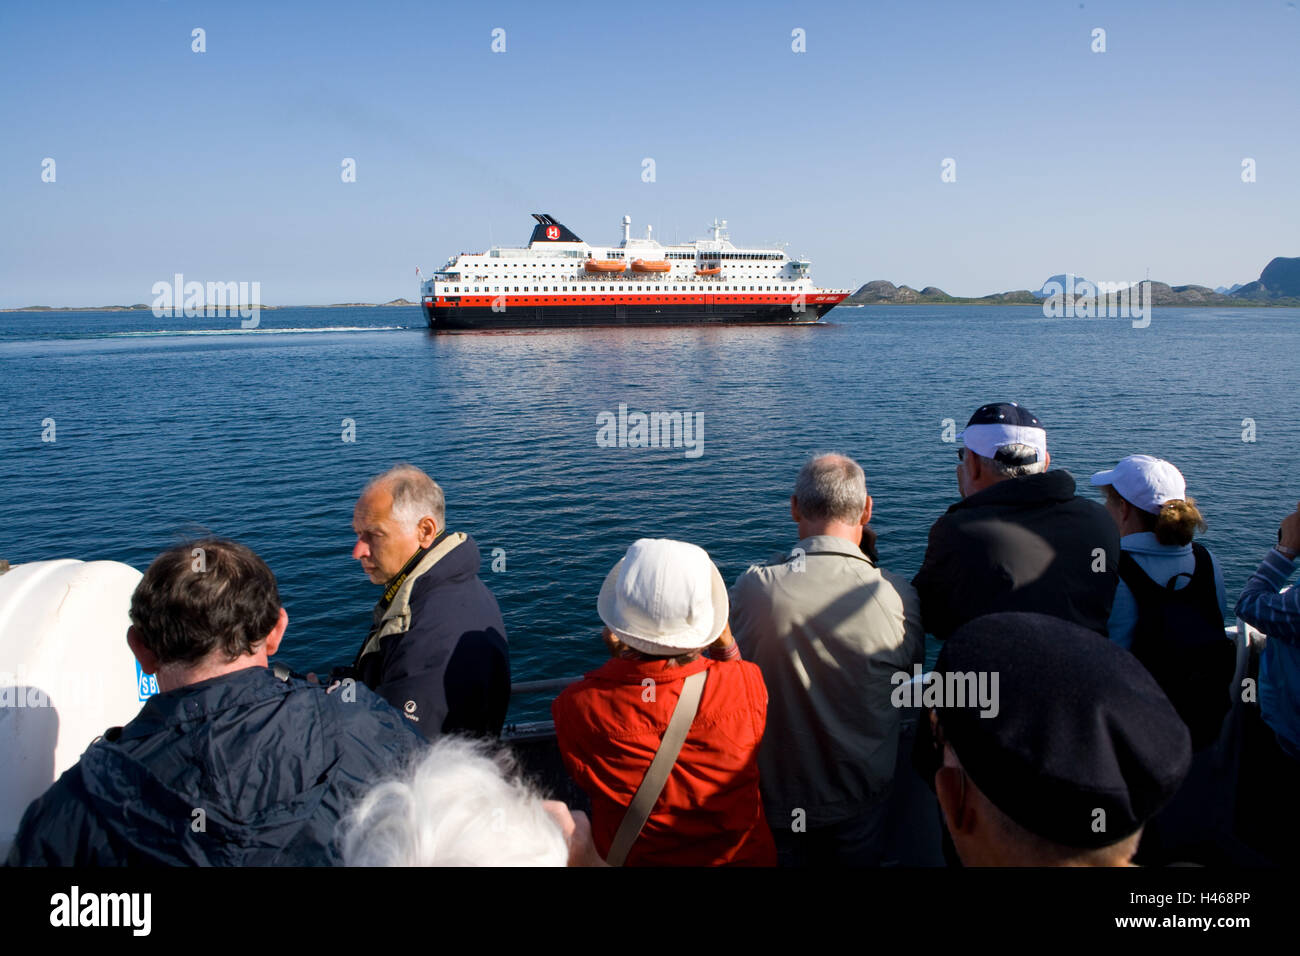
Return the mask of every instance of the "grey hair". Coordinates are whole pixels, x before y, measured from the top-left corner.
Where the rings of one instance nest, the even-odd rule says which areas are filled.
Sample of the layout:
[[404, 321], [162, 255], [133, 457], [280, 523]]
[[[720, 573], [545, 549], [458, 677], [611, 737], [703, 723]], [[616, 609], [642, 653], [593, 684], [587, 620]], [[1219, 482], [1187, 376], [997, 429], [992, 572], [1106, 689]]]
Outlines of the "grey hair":
[[440, 486], [421, 469], [408, 463], [399, 463], [371, 480], [367, 485], [363, 494], [381, 485], [389, 487], [393, 498], [392, 516], [412, 529], [424, 516], [433, 516], [439, 531], [445, 529], [445, 496]]
[[852, 458], [838, 453], [829, 453], [812, 457], [802, 468], [796, 481], [795, 496], [799, 511], [803, 517], [814, 520], [836, 520], [848, 523], [858, 522], [866, 505], [867, 493], [863, 469]]
[[565, 835], [543, 807], [543, 796], [521, 777], [510, 752], [484, 741], [444, 734], [401, 775], [374, 785], [348, 814], [340, 826], [343, 861], [350, 866], [565, 866], [569, 857]]
[[980, 457], [990, 471], [1003, 478], [1017, 478], [1042, 473], [1046, 467], [1046, 461], [1037, 460], [1037, 450], [1031, 446], [1017, 443], [1001, 446], [997, 449], [996, 458]]

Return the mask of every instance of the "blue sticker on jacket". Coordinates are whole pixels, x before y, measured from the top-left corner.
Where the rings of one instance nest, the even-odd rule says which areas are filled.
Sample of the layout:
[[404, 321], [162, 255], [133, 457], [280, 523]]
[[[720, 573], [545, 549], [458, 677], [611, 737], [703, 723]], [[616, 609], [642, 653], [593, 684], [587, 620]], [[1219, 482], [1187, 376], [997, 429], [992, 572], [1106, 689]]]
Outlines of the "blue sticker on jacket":
[[136, 669], [136, 677], [138, 696], [139, 701], [145, 701], [151, 696], [159, 692], [156, 675], [148, 675], [144, 673], [138, 659], [135, 663]]

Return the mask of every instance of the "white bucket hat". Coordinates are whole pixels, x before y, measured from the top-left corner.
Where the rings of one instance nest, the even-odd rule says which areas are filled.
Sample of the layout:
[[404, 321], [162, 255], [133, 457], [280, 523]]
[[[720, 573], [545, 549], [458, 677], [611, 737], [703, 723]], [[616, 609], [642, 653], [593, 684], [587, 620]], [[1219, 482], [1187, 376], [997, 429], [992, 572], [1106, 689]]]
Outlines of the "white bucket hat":
[[1167, 461], [1147, 455], [1132, 455], [1121, 460], [1114, 469], [1096, 473], [1090, 478], [1093, 486], [1113, 486], [1120, 496], [1135, 506], [1149, 513], [1158, 514], [1162, 505], [1171, 500], [1184, 500], [1186, 495], [1185, 480], [1177, 468]]
[[727, 623], [729, 611], [728, 595], [722, 577], [704, 549], [696, 545], [668, 539], [638, 539], [607, 575], [598, 598], [598, 615], [621, 642], [642, 653], [664, 657], [709, 646], [720, 636]]

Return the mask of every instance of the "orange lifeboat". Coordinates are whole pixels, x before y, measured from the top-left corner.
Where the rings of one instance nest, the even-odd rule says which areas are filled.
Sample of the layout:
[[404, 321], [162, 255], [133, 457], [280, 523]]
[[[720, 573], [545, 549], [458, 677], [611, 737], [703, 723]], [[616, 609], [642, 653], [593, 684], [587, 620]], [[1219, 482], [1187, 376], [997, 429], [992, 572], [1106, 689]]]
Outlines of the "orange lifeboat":
[[669, 262], [665, 260], [650, 260], [634, 259], [631, 265], [633, 271], [640, 273], [665, 273], [669, 271], [671, 267]]
[[716, 266], [707, 268], [700, 267], [695, 270], [695, 275], [708, 276], [715, 276], [720, 274], [721, 270], [721, 266]]
[[621, 272], [625, 270], [625, 264], [620, 260], [602, 260], [590, 258], [585, 261], [585, 268], [587, 272], [599, 274]]

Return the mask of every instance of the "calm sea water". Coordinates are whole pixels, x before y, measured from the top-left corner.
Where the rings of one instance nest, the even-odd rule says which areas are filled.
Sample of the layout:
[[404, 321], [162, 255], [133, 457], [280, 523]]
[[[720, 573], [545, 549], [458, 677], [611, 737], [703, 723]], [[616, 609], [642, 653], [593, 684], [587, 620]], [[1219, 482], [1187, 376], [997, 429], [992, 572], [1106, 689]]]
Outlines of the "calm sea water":
[[[1224, 566], [1230, 605], [1300, 495], [1300, 310], [1158, 310], [1146, 330], [1121, 319], [1046, 319], [1035, 307], [873, 307], [835, 310], [817, 327], [558, 331], [430, 336], [417, 309], [285, 309], [262, 313], [260, 329], [244, 332], [236, 319], [158, 319], [147, 313], [0, 314], [0, 556], [13, 562], [64, 557], [119, 560], [144, 568], [159, 549], [206, 531], [237, 538], [257, 550], [276, 572], [292, 622], [279, 658], [304, 671], [350, 660], [365, 633], [376, 593], [352, 558], [351, 509], [367, 477], [401, 459], [421, 465], [447, 489], [449, 527], [473, 534], [485, 553], [483, 574], [505, 613], [516, 681], [577, 674], [603, 661], [594, 599], [606, 572], [637, 536], [692, 540], [709, 550], [727, 580], [795, 540], [787, 501], [798, 466], [810, 453], [835, 449], [855, 456], [866, 469], [883, 565], [910, 576], [920, 565], [929, 526], [956, 497], [954, 445], [942, 442], [944, 418], [961, 425], [982, 402], [1017, 399], [1046, 423], [1053, 463], [1086, 480], [1132, 452], [1164, 456], [1180, 466], [1211, 527], [1203, 539]], [[599, 447], [596, 416], [622, 404], [632, 411], [703, 413], [703, 450]], [[512, 719], [544, 716], [546, 701], [516, 699]], [[55, 442], [41, 441], [45, 419], [55, 420]], [[490, 570], [493, 549], [503, 549], [505, 570]], [[355, 442], [343, 441], [345, 418], [355, 422]]]

